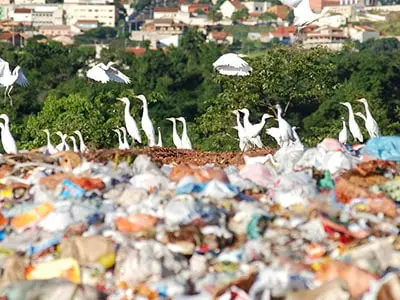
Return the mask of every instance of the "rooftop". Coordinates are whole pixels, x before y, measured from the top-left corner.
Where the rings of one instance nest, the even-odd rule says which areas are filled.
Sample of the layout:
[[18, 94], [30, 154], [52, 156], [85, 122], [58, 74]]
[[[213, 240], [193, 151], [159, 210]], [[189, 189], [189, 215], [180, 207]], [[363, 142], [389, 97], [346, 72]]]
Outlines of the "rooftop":
[[173, 13], [174, 12], [178, 12], [179, 10], [179, 8], [174, 8], [160, 7], [156, 7], [155, 9], [154, 7], [154, 12], [169, 12]]
[[237, 9], [242, 9], [246, 7], [239, 1], [235, 0], [230, 2], [232, 3], [231, 4]]
[[135, 56], [139, 56], [145, 53], [147, 50], [146, 48], [138, 47], [127, 47], [126, 49], [125, 47], [125, 52], [129, 52], [134, 54]]
[[25, 13], [30, 13], [34, 10], [33, 9], [25, 8], [16, 8], [14, 12], [15, 13], [22, 13], [27, 14]]
[[212, 32], [212, 35], [213, 39], [218, 40], [223, 40], [227, 38], [228, 37], [228, 33], [223, 31], [219, 31], [221, 32]]

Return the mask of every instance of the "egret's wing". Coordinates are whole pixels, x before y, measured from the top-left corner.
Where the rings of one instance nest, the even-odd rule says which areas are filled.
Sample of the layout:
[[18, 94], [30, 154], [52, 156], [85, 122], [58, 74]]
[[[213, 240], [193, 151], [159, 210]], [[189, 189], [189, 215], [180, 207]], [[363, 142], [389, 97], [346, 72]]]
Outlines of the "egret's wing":
[[89, 78], [94, 80], [98, 82], [107, 83], [110, 79], [104, 70], [98, 66], [94, 66], [87, 71], [86, 76]]
[[311, 9], [309, 0], [301, 0], [298, 4], [298, 5], [294, 7], [294, 24], [297, 25], [303, 25], [303, 24], [308, 22], [309, 21], [311, 22], [315, 14]]
[[9, 64], [8, 62], [0, 58], [0, 78], [11, 73], [10, 71]]
[[217, 68], [217, 70], [220, 74], [224, 75], [237, 76], [246, 76], [250, 75], [250, 71], [249, 70], [245, 70], [234, 68], [228, 66], [225, 66]]
[[236, 54], [230, 53], [226, 54], [225, 54], [220, 57], [213, 63], [213, 67], [216, 68], [223, 66], [228, 66], [236, 68], [249, 68], [249, 66], [247, 62], [241, 58]]
[[298, 6], [301, 1], [302, 0], [280, 0], [280, 1], [282, 4], [287, 6], [293, 8], [297, 6]]
[[21, 86], [25, 87], [29, 85], [28, 79], [27, 79], [25, 75], [21, 69], [19, 69], [18, 72], [18, 76], [16, 80], [16, 83]]
[[129, 84], [130, 82], [130, 81], [129, 77], [128, 77], [114, 67], [110, 67], [109, 69], [105, 71], [108, 76], [110, 79], [110, 80], [121, 83]]

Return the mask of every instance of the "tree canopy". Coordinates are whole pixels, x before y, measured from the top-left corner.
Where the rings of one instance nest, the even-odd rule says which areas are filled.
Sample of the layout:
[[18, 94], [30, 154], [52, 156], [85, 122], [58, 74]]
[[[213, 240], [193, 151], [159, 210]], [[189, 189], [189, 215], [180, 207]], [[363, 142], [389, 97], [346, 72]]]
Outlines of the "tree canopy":
[[[101, 52], [101, 62], [116, 61], [119, 69], [132, 79], [128, 86], [116, 83], [100, 84], [87, 79], [84, 75], [95, 56], [94, 48], [87, 46], [65, 46], [50, 40], [46, 44], [30, 39], [24, 48], [14, 48], [7, 44], [0, 44], [0, 57], [8, 61], [13, 69], [19, 64], [31, 83], [27, 88], [16, 86], [12, 94], [15, 106], [10, 107], [8, 103], [0, 102], [1, 110], [10, 116], [11, 128], [20, 148], [34, 148], [45, 144], [45, 136], [42, 130], [48, 127], [53, 133], [59, 130], [69, 134], [79, 128], [94, 148], [117, 146], [117, 137], [111, 129], [123, 125], [123, 104], [114, 99], [125, 96], [131, 99], [132, 113], [139, 123], [141, 118], [141, 104], [132, 96], [142, 94], [148, 98], [150, 114], [155, 126], [161, 128], [165, 145], [172, 146], [172, 125], [165, 118], [183, 116], [187, 119], [190, 134], [194, 147], [206, 150], [238, 150], [237, 134], [232, 127], [237, 124], [230, 110], [246, 107], [251, 111], [251, 122], [258, 122], [263, 112], [271, 113], [270, 106], [277, 103], [288, 107], [285, 117], [292, 125], [300, 128], [299, 134], [307, 144], [314, 144], [326, 136], [336, 137], [341, 127], [340, 115], [347, 119], [347, 111], [339, 102], [350, 101], [356, 111], [364, 111], [362, 105], [353, 100], [362, 97], [366, 97], [384, 134], [396, 134], [400, 129], [400, 86], [400, 50], [397, 43], [392, 39], [371, 41], [361, 45], [351, 44], [340, 52], [331, 52], [324, 48], [307, 50], [297, 47], [288, 48], [276, 46], [257, 55], [251, 55], [246, 59], [255, 71], [248, 77], [232, 77], [217, 74], [212, 67], [213, 62], [229, 49], [225, 46], [206, 41], [206, 36], [192, 28], [180, 40], [180, 46], [148, 51], [139, 57], [124, 51], [124, 47], [116, 44]], [[262, 138], [265, 144], [275, 146], [274, 142], [263, 133]], [[266, 126], [277, 126], [276, 120], [270, 119]]]

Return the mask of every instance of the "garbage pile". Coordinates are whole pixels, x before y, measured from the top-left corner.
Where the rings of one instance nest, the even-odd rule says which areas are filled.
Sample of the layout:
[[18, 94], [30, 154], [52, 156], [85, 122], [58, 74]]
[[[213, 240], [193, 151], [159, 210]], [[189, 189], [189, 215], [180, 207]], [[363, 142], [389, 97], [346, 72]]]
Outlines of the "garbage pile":
[[72, 152], [63, 152], [50, 157], [32, 153], [0, 157], [0, 197], [1, 203], [0, 226], [0, 293], [1, 299], [111, 299], [233, 299], [237, 300], [296, 299], [395, 299], [399, 297], [400, 281], [400, 263], [399, 214], [400, 192], [399, 162], [380, 160], [364, 151], [341, 145], [337, 140], [327, 139], [313, 149], [282, 148], [273, 155], [245, 157], [243, 163], [222, 168], [212, 165], [194, 166], [189, 163], [159, 166], [148, 155], [139, 155], [132, 161], [115, 156], [106, 162], [89, 161]]

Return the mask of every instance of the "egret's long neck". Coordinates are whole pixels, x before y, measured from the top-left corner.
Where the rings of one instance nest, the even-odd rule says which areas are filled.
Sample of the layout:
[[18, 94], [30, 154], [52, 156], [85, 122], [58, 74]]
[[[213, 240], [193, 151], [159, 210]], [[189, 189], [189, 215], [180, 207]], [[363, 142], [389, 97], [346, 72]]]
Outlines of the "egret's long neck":
[[366, 113], [366, 117], [367, 119], [371, 119], [373, 118], [371, 112], [370, 112], [368, 103], [364, 103]]
[[122, 131], [123, 137], [123, 142], [124, 144], [128, 144], [126, 131], [124, 130]]
[[129, 101], [125, 103], [125, 109], [124, 114], [125, 112], [125, 117], [130, 116], [130, 103]]
[[182, 122], [183, 126], [183, 130], [182, 135], [187, 135], [187, 131], [186, 122], [184, 119]]
[[342, 122], [344, 131], [346, 128], [346, 123], [343, 119]]
[[116, 132], [118, 136], [119, 145], [122, 146], [123, 144], [121, 137], [121, 135], [119, 131], [116, 131]]
[[149, 117], [148, 114], [148, 105], [146, 100], [143, 100], [143, 116], [145, 116]]
[[281, 108], [278, 108], [277, 111], [277, 116], [278, 120], [282, 119], [281, 115], [282, 111]]
[[158, 144], [161, 145], [162, 145], [162, 137], [160, 129], [158, 127]]
[[173, 135], [179, 136], [177, 132], [176, 121], [177, 120], [174, 120], [172, 121], [173, 125]]
[[236, 117], [238, 129], [239, 130], [243, 128], [243, 127], [240, 121], [240, 116], [238, 112], [236, 115]]
[[76, 153], [78, 150], [77, 144], [75, 138], [71, 138], [73, 144], [73, 148]]
[[78, 135], [81, 147], [85, 145], [84, 143], [82, 134], [79, 132], [78, 131]]
[[47, 141], [47, 145], [48, 147], [52, 146], [50, 138], [50, 134], [46, 131]]
[[245, 126], [246, 128], [246, 124], [247, 126], [252, 125], [249, 120], [249, 113], [246, 111], [244, 114], [244, 118], [243, 118]]
[[350, 106], [348, 107], [349, 113], [349, 118], [353, 120], [355, 120], [355, 119], [352, 107]]

